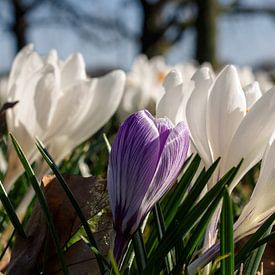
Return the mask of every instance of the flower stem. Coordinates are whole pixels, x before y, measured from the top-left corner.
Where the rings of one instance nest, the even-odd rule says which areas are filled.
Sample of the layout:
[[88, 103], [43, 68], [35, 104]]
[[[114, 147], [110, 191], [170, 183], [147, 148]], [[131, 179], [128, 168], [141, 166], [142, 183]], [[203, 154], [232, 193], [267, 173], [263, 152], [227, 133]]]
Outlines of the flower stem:
[[139, 228], [134, 234], [132, 240], [133, 245], [135, 253], [136, 260], [140, 275], [142, 272], [145, 268], [147, 263], [147, 257], [145, 248], [141, 231]]

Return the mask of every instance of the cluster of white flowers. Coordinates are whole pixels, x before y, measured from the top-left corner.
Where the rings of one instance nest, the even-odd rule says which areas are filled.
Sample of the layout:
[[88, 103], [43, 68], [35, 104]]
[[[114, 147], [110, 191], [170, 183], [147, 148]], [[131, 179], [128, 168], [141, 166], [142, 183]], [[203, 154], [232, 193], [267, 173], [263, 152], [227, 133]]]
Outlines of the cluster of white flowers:
[[[121, 71], [115, 71], [100, 78], [90, 78], [86, 75], [84, 58], [79, 54], [73, 54], [64, 61], [59, 59], [56, 51], [50, 51], [47, 57], [41, 57], [37, 52], [33, 51], [33, 45], [28, 45], [15, 58], [6, 87], [6, 91], [2, 93], [7, 96], [6, 101], [12, 102], [18, 101], [17, 105], [7, 111], [7, 123], [8, 129], [18, 140], [30, 162], [36, 161], [39, 155], [34, 142], [35, 137], [39, 137], [47, 147], [54, 159], [59, 163], [74, 148], [91, 136], [103, 126], [115, 112], [120, 102], [123, 92], [125, 80], [125, 74]], [[8, 170], [4, 182], [5, 187], [9, 190], [13, 182], [23, 171], [13, 147], [9, 143]]]
[[[263, 158], [260, 176], [250, 201], [246, 206], [235, 226], [236, 237], [244, 236], [255, 230], [275, 209], [273, 198], [275, 191], [275, 138], [273, 134], [275, 127], [275, 89], [267, 75], [263, 73], [253, 74], [250, 68], [238, 68], [231, 65], [216, 74], [208, 63], [200, 67], [193, 64], [179, 64], [172, 67], [167, 65], [161, 56], [149, 60], [144, 56], [139, 56], [127, 76], [121, 71], [114, 71], [100, 78], [89, 78], [86, 73], [83, 57], [79, 54], [73, 54], [64, 61], [59, 59], [56, 51], [52, 51], [45, 57], [41, 57], [30, 44], [20, 52], [15, 59], [8, 80], [3, 80], [0, 85], [1, 102], [11, 102], [18, 101], [17, 105], [7, 111], [7, 128], [18, 140], [30, 162], [38, 160], [39, 154], [35, 147], [35, 137], [39, 137], [47, 147], [54, 159], [59, 162], [78, 145], [90, 137], [102, 127], [116, 111], [123, 118], [135, 111], [148, 108], [154, 111], [158, 117], [167, 117], [175, 124], [183, 120], [189, 128], [193, 145], [192, 150], [199, 153], [206, 167], [210, 166], [217, 158], [222, 157], [216, 176], [209, 183], [208, 188], [212, 187], [219, 177], [223, 176], [230, 168], [244, 159], [235, 181], [230, 187], [231, 191], [245, 174], [258, 162]], [[8, 148], [8, 162], [4, 185], [8, 191], [16, 179], [23, 171], [13, 148], [9, 143]], [[44, 167], [40, 166], [40, 173], [45, 172]]]

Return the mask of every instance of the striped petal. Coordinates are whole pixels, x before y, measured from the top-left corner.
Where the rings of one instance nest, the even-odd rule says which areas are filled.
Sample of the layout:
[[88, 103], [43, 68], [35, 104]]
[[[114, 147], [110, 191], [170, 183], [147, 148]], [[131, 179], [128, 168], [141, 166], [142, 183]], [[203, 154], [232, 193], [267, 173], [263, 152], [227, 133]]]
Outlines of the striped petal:
[[132, 225], [129, 223], [137, 213], [148, 188], [155, 173], [156, 168], [159, 161], [159, 153], [160, 149], [159, 132], [151, 115], [144, 111], [140, 111], [130, 116], [121, 126], [114, 142], [110, 156], [108, 171], [108, 189], [110, 196], [112, 210], [115, 223], [115, 227], [116, 231], [128, 232], [132, 230]]
[[157, 168], [156, 173], [147, 192], [142, 204], [140, 214], [144, 216], [148, 213], [153, 206], [164, 194], [171, 186], [175, 181], [179, 173], [186, 158], [189, 146], [189, 132], [187, 128], [183, 122], [180, 122], [175, 128], [171, 129], [166, 141], [164, 148], [161, 154], [160, 160]]

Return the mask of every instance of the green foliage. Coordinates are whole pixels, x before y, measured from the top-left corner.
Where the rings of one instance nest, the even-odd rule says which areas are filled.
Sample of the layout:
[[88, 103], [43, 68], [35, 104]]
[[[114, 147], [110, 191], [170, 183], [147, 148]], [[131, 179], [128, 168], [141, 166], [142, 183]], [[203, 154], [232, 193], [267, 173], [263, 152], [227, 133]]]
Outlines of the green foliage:
[[[244, 263], [244, 274], [256, 274], [264, 251], [266, 242], [275, 237], [275, 233], [270, 233], [271, 225], [275, 219], [275, 214], [269, 217], [265, 222], [250, 238], [237, 254], [234, 253], [234, 239], [233, 224], [236, 204], [227, 190], [238, 170], [240, 165], [233, 167], [208, 191], [208, 184], [218, 174], [219, 158], [208, 169], [200, 168], [201, 160], [198, 155], [192, 156], [185, 162], [181, 175], [175, 184], [154, 207], [147, 220], [144, 230], [138, 229], [129, 245], [122, 263], [118, 266], [110, 250], [107, 259], [101, 255], [92, 232], [93, 225], [88, 223], [61, 172], [66, 172], [80, 174], [79, 159], [83, 158], [93, 174], [98, 175], [106, 175], [107, 163], [110, 146], [108, 136], [112, 141], [114, 130], [108, 125], [98, 133], [96, 139], [85, 143], [74, 150], [73, 154], [58, 167], [45, 148], [37, 140], [37, 146], [42, 156], [52, 170], [65, 192], [81, 221], [82, 227], [72, 238], [68, 243], [72, 244], [79, 240], [79, 235], [83, 234], [90, 248], [95, 254], [101, 274], [152, 274], [188, 274], [188, 267], [198, 260], [204, 257], [203, 244], [206, 230], [213, 215], [222, 206], [219, 230], [220, 248], [206, 261], [201, 261], [190, 274], [201, 274], [203, 268], [206, 263], [213, 262], [209, 274], [232, 274], [238, 270], [241, 263]], [[25, 233], [22, 225], [16, 215], [14, 207], [20, 203], [20, 198], [24, 195], [30, 183], [35, 190], [36, 195], [45, 213], [64, 274], [66, 274], [66, 267], [63, 257], [63, 251], [59, 243], [43, 192], [40, 187], [33, 170], [16, 140], [11, 137], [18, 155], [25, 169], [28, 181], [25, 176], [20, 177], [17, 184], [8, 196], [0, 183], [0, 198], [3, 205], [0, 230], [4, 230], [7, 220], [11, 221], [17, 233], [23, 237]], [[12, 246], [13, 234], [1, 255], [2, 258], [7, 247]], [[247, 175], [246, 180], [252, 178], [251, 175]]]
[[15, 149], [18, 156], [25, 170], [29, 180], [31, 183], [33, 187], [46, 217], [48, 224], [50, 233], [54, 243], [61, 267], [64, 274], [69, 274], [68, 269], [65, 263], [63, 253], [60, 244], [58, 236], [55, 229], [51, 214], [48, 207], [47, 201], [39, 185], [39, 183], [36, 177], [32, 168], [24, 154], [20, 146], [16, 140], [12, 135], [10, 135]]
[[227, 187], [224, 191], [223, 201], [223, 205], [221, 214], [220, 229], [220, 252], [221, 256], [229, 255], [225, 258], [221, 260], [221, 274], [224, 275], [233, 275], [234, 273], [234, 247], [233, 224], [233, 215], [232, 204], [229, 193]]

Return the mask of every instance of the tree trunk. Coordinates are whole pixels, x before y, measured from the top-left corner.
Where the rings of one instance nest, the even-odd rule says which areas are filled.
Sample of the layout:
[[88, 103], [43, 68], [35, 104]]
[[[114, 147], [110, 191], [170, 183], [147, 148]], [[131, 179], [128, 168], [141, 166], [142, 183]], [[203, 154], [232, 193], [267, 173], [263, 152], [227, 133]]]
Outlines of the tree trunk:
[[198, 13], [195, 27], [196, 27], [197, 36], [196, 41], [196, 58], [199, 63], [210, 62], [215, 69], [217, 67], [216, 44], [217, 31], [216, 30], [216, 21], [218, 14], [217, 5], [216, 0], [197, 0]]
[[24, 6], [22, 2], [22, 0], [12, 0], [11, 2], [13, 6], [13, 13], [14, 21], [12, 27], [12, 31], [14, 34], [16, 42], [16, 50], [17, 52], [24, 47], [27, 43], [26, 33], [27, 31], [27, 25], [26, 14]]

